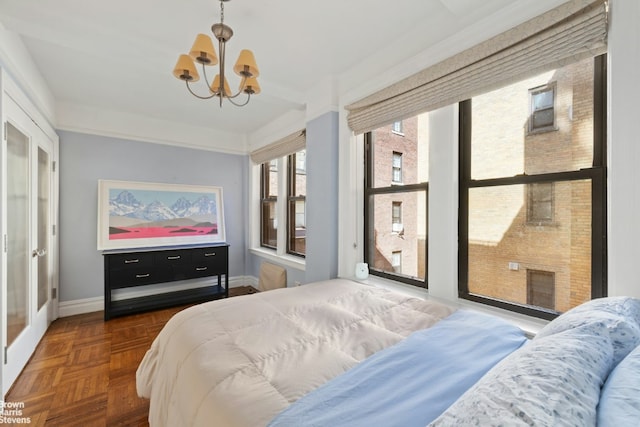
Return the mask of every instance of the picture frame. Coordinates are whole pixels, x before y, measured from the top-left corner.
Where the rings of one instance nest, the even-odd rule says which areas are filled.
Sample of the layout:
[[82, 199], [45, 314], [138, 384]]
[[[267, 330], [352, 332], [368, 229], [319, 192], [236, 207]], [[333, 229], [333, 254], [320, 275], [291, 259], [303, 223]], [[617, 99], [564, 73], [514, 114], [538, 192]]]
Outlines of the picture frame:
[[213, 186], [171, 184], [106, 180], [98, 180], [97, 249], [104, 250], [196, 245], [225, 242], [224, 210], [222, 188]]

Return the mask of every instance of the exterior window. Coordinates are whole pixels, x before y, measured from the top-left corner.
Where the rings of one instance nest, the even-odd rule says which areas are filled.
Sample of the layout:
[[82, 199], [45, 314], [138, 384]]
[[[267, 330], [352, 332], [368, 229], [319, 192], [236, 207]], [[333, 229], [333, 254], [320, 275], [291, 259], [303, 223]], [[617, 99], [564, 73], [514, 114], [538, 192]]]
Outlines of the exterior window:
[[552, 310], [555, 310], [555, 275], [553, 272], [533, 270], [527, 270], [527, 304]]
[[391, 127], [392, 132], [399, 135], [404, 136], [403, 127], [403, 122], [401, 121], [397, 121], [392, 124], [392, 129]]
[[554, 217], [554, 200], [553, 196], [554, 186], [553, 182], [548, 183], [533, 183], [528, 185], [527, 222], [532, 225], [552, 224]]
[[392, 157], [392, 183], [402, 183], [402, 153], [397, 152], [393, 152]]
[[530, 90], [530, 107], [529, 132], [538, 132], [556, 130], [555, 112], [556, 84], [550, 84]]
[[402, 251], [395, 251], [393, 252], [392, 253], [392, 267], [395, 273], [401, 274], [402, 272]]
[[402, 202], [392, 202], [392, 232], [396, 232], [399, 233], [402, 229]]
[[299, 256], [305, 256], [306, 250], [306, 150], [302, 150], [293, 154], [288, 157], [288, 228], [288, 243], [287, 252]]
[[278, 183], [278, 170], [277, 159], [261, 164], [261, 246], [276, 249], [277, 247], [277, 213]]
[[[460, 104], [459, 276], [459, 297], [547, 319], [589, 300], [606, 294], [606, 191], [605, 168], [606, 149], [604, 128], [606, 121], [606, 59], [602, 56], [580, 61], [477, 96]], [[535, 124], [536, 130], [551, 126], [557, 128], [556, 132], [535, 133], [523, 132], [527, 123]], [[554, 112], [554, 98], [573, 105]], [[509, 269], [511, 264], [518, 264], [522, 269]], [[529, 93], [531, 87], [540, 88]]]
[[365, 135], [366, 178], [365, 193], [365, 232], [364, 259], [369, 265], [370, 274], [388, 278], [421, 287], [426, 287], [427, 268], [427, 232], [428, 150], [429, 146], [427, 135], [418, 139], [418, 126], [426, 126], [428, 115], [424, 114], [403, 121], [404, 138], [397, 138], [391, 131], [391, 125], [377, 129]]

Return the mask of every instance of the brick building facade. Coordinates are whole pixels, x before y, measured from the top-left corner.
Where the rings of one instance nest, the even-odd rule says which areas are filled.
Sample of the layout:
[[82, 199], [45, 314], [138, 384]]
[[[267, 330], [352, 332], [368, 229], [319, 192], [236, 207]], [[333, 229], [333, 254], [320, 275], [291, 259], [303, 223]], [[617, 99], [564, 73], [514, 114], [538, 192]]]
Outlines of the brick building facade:
[[[562, 312], [591, 298], [591, 182], [586, 180], [472, 188], [469, 195], [469, 292], [522, 304], [533, 304]], [[593, 157], [593, 60], [589, 59], [472, 99], [472, 179], [483, 179], [568, 171], [591, 166]], [[373, 209], [373, 234], [369, 240], [375, 268], [423, 278], [426, 274], [426, 203], [422, 193], [406, 192], [376, 195], [369, 209]], [[402, 132], [394, 131], [395, 124], [378, 129], [372, 133], [373, 149], [374, 188], [428, 182], [428, 113], [402, 121]], [[394, 153], [402, 155], [402, 182], [394, 182]], [[402, 207], [402, 233], [394, 223], [394, 202]], [[401, 256], [401, 269], [394, 265], [398, 252]]]
[[368, 208], [373, 210], [374, 235], [368, 241], [373, 244], [369, 252], [374, 257], [368, 261], [377, 269], [423, 280], [426, 278], [427, 199], [425, 191], [402, 191], [403, 186], [428, 181], [428, 115], [424, 114], [376, 130], [372, 134], [373, 187], [396, 187], [400, 192], [375, 195]]
[[[552, 183], [472, 188], [469, 195], [469, 292], [524, 304], [534, 304], [562, 312], [591, 298], [591, 181], [558, 181]], [[593, 60], [589, 59], [472, 99], [472, 179], [507, 177], [523, 173], [527, 175], [575, 170], [591, 166], [593, 158]], [[532, 129], [533, 94], [541, 90], [554, 92], [553, 125], [539, 131]], [[535, 214], [536, 204], [542, 207], [543, 215], [537, 218]], [[544, 294], [541, 300], [535, 296], [540, 292]]]

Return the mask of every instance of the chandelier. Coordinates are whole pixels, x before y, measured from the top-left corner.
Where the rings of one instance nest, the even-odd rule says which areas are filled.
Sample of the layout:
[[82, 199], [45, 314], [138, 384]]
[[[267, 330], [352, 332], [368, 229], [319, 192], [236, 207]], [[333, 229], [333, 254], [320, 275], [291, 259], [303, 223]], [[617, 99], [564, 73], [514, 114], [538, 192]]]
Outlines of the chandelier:
[[[242, 49], [232, 71], [242, 78], [237, 94], [232, 94], [225, 73], [225, 53], [226, 43], [233, 35], [233, 30], [228, 26], [224, 24], [224, 3], [231, 0], [220, 0], [220, 23], [212, 24], [211, 31], [218, 41], [219, 62], [213, 46], [212, 39], [204, 34], [198, 34], [189, 53], [180, 55], [173, 72], [174, 76], [179, 79], [185, 81], [188, 91], [197, 98], [204, 99], [218, 98], [222, 108], [223, 99], [227, 99], [236, 106], [244, 106], [249, 102], [251, 95], [260, 93], [260, 87], [256, 79], [260, 74], [253, 54], [250, 50]], [[202, 65], [202, 74], [208, 90], [207, 95], [200, 95], [192, 90], [191, 83], [197, 82], [200, 78], [194, 61]], [[207, 77], [207, 67], [214, 66], [219, 64], [218, 72], [211, 83]], [[245, 102], [238, 102], [233, 100], [243, 93], [247, 95]]]

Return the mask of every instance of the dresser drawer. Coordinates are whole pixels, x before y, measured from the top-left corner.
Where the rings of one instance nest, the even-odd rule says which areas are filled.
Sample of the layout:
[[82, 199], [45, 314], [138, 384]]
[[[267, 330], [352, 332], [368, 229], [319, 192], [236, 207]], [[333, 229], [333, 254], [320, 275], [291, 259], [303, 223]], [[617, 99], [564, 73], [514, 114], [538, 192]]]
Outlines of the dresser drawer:
[[208, 265], [205, 263], [198, 264], [191, 264], [178, 267], [174, 267], [174, 274], [175, 280], [179, 280], [211, 276], [221, 274], [226, 274], [226, 270], [224, 268], [214, 264], [212, 265]]
[[227, 247], [211, 247], [209, 248], [200, 248], [192, 250], [192, 263], [205, 265], [212, 266], [226, 266], [227, 260], [227, 254], [228, 252]]
[[153, 266], [151, 267], [133, 267], [111, 270], [109, 278], [111, 288], [120, 288], [145, 285], [148, 284], [159, 283], [172, 280], [172, 272], [170, 268], [161, 266]]
[[167, 265], [171, 266], [180, 265], [185, 265], [191, 261], [191, 251], [185, 250], [174, 250], [172, 251], [165, 251], [159, 252], [154, 254], [154, 263], [157, 265]]
[[150, 267], [154, 266], [154, 255], [151, 253], [131, 253], [127, 254], [117, 254], [109, 256], [109, 270], [124, 269], [136, 269]]

